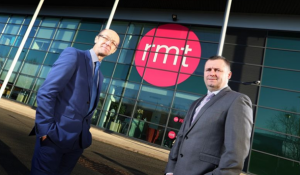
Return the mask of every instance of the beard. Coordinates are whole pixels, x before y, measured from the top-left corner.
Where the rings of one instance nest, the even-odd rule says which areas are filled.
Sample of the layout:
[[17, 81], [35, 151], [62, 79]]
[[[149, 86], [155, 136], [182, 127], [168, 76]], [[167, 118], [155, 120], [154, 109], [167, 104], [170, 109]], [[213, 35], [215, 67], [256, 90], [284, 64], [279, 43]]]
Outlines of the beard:
[[108, 56], [108, 54], [102, 53], [98, 53], [97, 56], [104, 57]]

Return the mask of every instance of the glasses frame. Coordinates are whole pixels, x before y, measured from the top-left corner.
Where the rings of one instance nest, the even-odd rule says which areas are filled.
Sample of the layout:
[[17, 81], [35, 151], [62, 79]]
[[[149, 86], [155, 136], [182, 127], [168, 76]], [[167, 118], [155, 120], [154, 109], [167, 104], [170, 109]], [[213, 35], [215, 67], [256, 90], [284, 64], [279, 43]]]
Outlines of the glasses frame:
[[104, 42], [110, 41], [110, 43], [112, 43], [115, 47], [116, 49], [118, 47], [118, 43], [117, 45], [116, 41], [112, 40], [110, 37], [105, 35], [99, 34], [98, 36], [104, 39], [106, 41]]

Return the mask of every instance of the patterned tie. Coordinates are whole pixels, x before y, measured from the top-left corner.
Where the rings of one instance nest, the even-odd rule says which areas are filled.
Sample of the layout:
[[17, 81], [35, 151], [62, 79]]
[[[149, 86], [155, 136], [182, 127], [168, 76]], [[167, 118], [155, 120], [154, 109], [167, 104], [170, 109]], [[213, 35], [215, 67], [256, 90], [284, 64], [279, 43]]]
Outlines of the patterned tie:
[[96, 102], [97, 88], [98, 81], [99, 77], [99, 73], [100, 69], [99, 70], [100, 64], [99, 60], [98, 62], [97, 60], [95, 67], [95, 69], [93, 79], [92, 92], [90, 104], [89, 111], [90, 113], [93, 108]]
[[202, 100], [200, 104], [196, 109], [194, 114], [193, 117], [191, 124], [193, 123], [196, 118], [196, 117], [203, 106], [216, 94], [209, 92], [208, 92], [207, 96]]

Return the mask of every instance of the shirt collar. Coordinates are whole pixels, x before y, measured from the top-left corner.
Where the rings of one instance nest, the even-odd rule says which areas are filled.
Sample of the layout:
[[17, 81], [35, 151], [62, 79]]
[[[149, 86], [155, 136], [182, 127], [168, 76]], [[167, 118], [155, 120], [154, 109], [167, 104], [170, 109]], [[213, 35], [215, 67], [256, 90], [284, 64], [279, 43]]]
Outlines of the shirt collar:
[[92, 62], [94, 63], [98, 61], [99, 61], [97, 56], [93, 49], [91, 49], [89, 50], [92, 58]]
[[224, 86], [224, 87], [216, 91], [211, 92], [208, 90], [207, 94], [214, 93], [216, 95], [222, 90], [227, 87], [229, 86], [227, 85]]

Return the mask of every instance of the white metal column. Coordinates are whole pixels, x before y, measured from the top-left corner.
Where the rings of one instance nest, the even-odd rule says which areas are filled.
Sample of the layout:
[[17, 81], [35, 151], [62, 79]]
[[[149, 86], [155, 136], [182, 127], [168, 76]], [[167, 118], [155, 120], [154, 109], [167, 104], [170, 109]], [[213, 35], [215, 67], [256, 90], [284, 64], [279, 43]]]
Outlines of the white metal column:
[[119, 0], [115, 0], [115, 2], [112, 10], [110, 15], [105, 29], [109, 29], [112, 21], [112, 19], [116, 10], [116, 8], [118, 4]]
[[44, 1], [45, 0], [40, 0], [40, 1], [36, 10], [33, 16], [26, 32], [23, 39], [22, 40], [20, 45], [12, 62], [11, 66], [3, 83], [0, 92], [0, 98], [1, 100], [4, 91], [6, 87], [13, 70], [15, 66], [23, 48], [31, 30], [33, 25], [36, 20], [36, 18], [41, 8]]
[[221, 56], [223, 51], [225, 37], [227, 28], [228, 20], [230, 12], [232, 0], [228, 0], [227, 3], [227, 5], [224, 17], [224, 22], [222, 28], [220, 39], [218, 50], [218, 54], [217, 55]]

